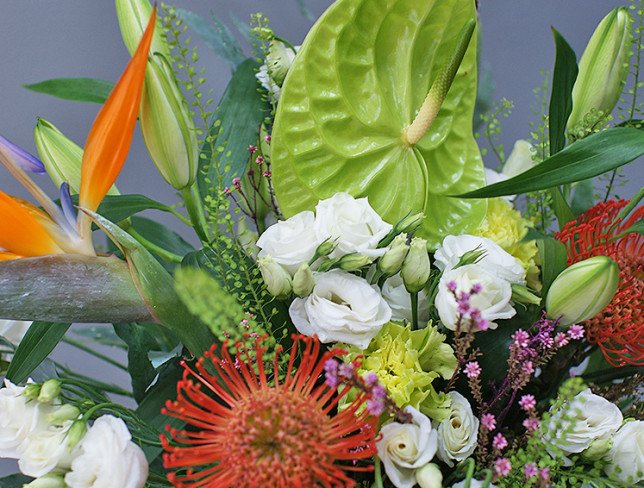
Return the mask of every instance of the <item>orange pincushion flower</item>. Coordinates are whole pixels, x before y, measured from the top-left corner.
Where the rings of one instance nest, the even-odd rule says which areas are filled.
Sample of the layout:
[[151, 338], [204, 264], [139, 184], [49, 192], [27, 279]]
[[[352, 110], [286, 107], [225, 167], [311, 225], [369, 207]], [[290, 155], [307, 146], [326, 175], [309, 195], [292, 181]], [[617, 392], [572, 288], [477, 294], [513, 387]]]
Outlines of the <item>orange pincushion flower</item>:
[[[375, 437], [377, 419], [370, 417], [366, 409], [359, 409], [367, 398], [362, 394], [341, 412], [334, 412], [340, 398], [348, 389], [339, 394], [320, 380], [325, 361], [343, 351], [333, 350], [320, 355], [320, 342], [310, 337], [296, 336], [283, 382], [278, 379], [278, 351], [273, 362], [272, 379], [266, 373], [263, 363], [263, 350], [258, 341], [251, 354], [242, 351], [232, 358], [225, 344], [218, 357], [214, 353], [215, 346], [198, 361], [194, 370], [186, 365], [182, 381], [178, 383], [178, 399], [168, 403], [163, 413], [185, 421], [189, 425], [184, 431], [167, 427], [170, 436], [162, 436], [165, 468], [180, 468], [168, 478], [176, 487], [275, 487], [352, 486], [356, 484], [347, 473], [372, 470], [372, 466], [358, 466], [357, 461], [370, 458], [376, 454]], [[294, 365], [301, 342], [300, 363], [295, 371]]]
[[627, 200], [611, 201], [598, 203], [575, 220], [566, 224], [556, 238], [567, 246], [568, 254], [568, 265], [572, 264], [594, 256], [608, 256], [618, 264], [620, 270], [618, 291], [611, 302], [603, 311], [584, 323], [589, 341], [598, 344], [607, 360], [614, 366], [622, 366], [628, 364], [639, 366], [644, 365], [644, 236], [635, 232], [620, 236], [625, 230], [644, 217], [644, 207], [639, 207], [625, 222], [618, 219], [619, 212], [628, 204]]

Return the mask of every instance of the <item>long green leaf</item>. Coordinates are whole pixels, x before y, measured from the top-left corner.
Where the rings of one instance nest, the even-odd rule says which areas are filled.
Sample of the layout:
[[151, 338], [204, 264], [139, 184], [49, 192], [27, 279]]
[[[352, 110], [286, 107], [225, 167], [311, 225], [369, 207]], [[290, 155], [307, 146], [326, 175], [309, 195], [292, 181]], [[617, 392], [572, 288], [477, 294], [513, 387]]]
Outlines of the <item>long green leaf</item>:
[[15, 383], [20, 383], [26, 380], [29, 376], [48, 356], [62, 339], [69, 328], [71, 324], [44, 322], [34, 322], [30, 327], [25, 336], [16, 350], [6, 375], [8, 379]]
[[549, 237], [537, 241], [541, 266], [541, 280], [543, 285], [542, 292], [542, 297], [546, 297], [549, 287], [557, 276], [565, 269], [567, 261], [567, 252], [563, 243]]
[[14, 474], [4, 477], [0, 478], [0, 487], [5, 488], [21, 488], [32, 481], [34, 480], [28, 477], [21, 474]]
[[484, 187], [458, 196], [462, 198], [487, 198], [524, 193], [548, 189], [559, 185], [572, 183], [594, 177], [612, 170], [630, 162], [644, 154], [644, 133], [638, 129], [628, 128], [612, 128], [592, 135], [573, 144], [534, 167], [510, 179]]
[[25, 84], [23, 87], [33, 91], [53, 96], [59, 98], [67, 100], [102, 104], [106, 101], [114, 86], [114, 83], [108, 81], [90, 78], [59, 78], [57, 79], [52, 79], [33, 84]]
[[146, 390], [155, 378], [157, 373], [148, 357], [148, 352], [159, 348], [158, 343], [152, 334], [145, 325], [141, 324], [132, 323], [130, 324], [114, 324], [114, 329], [117, 334], [128, 346], [128, 369], [131, 379], [134, 397], [137, 402], [141, 402], [145, 397]]
[[[247, 150], [249, 145], [257, 143], [260, 126], [268, 109], [267, 102], [259, 90], [255, 75], [258, 65], [256, 61], [248, 59], [237, 68], [223, 95], [214, 115], [210, 131], [210, 135], [215, 138], [213, 145], [216, 149], [216, 154], [211, 154], [211, 144], [205, 144], [200, 157], [199, 178], [199, 188], [201, 195], [205, 198], [218, 188], [219, 177], [223, 175], [223, 185], [230, 185], [233, 178], [242, 176], [248, 163], [249, 155]], [[214, 165], [212, 161], [213, 157], [218, 159], [218, 164]]]
[[556, 54], [549, 110], [549, 128], [550, 154], [554, 155], [563, 149], [566, 143], [565, 134], [566, 125], [572, 109], [572, 90], [578, 74], [578, 69], [575, 52], [561, 34], [553, 28], [552, 31], [555, 43]]

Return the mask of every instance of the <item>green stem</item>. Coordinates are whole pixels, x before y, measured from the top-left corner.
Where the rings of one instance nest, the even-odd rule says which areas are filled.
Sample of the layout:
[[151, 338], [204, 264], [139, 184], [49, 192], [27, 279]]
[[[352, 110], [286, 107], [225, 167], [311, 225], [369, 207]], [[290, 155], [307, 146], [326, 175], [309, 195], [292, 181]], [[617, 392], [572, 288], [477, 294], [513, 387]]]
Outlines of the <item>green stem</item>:
[[129, 397], [133, 397], [133, 393], [116, 385], [106, 383], [74, 373], [66, 368], [63, 369], [64, 373], [69, 376], [73, 376], [74, 378], [65, 377], [62, 381], [72, 384], [76, 384], [80, 386], [85, 386], [89, 384], [104, 392]]
[[412, 292], [414, 293], [410, 293], [411, 300], [412, 314], [412, 330], [417, 330], [419, 325], [418, 314], [418, 292]]
[[196, 185], [193, 184], [191, 187], [181, 190], [181, 194], [186, 206], [192, 225], [202, 242], [206, 243], [210, 241], [205, 214], [202, 201], [197, 189]]
[[168, 210], [167, 211], [179, 219], [180, 221], [189, 226], [192, 226], [192, 222], [174, 208], [170, 206], [169, 206], [165, 208]]
[[381, 464], [380, 460], [378, 456], [374, 456], [374, 470], [375, 484], [375, 488], [383, 488], [383, 482], [381, 470]]
[[126, 231], [133, 237], [149, 251], [153, 252], [166, 261], [176, 263], [181, 263], [183, 258], [182, 257], [163, 248], [155, 244], [144, 237], [131, 227]]
[[617, 172], [616, 168], [612, 173], [611, 178], [609, 182], [603, 202], [606, 202], [608, 199], [612, 190], [612, 189]]
[[114, 366], [126, 372], [128, 371], [127, 367], [115, 360], [107, 356], [102, 354], [87, 346], [81, 342], [74, 339], [67, 337], [63, 337], [62, 341], [85, 352]]

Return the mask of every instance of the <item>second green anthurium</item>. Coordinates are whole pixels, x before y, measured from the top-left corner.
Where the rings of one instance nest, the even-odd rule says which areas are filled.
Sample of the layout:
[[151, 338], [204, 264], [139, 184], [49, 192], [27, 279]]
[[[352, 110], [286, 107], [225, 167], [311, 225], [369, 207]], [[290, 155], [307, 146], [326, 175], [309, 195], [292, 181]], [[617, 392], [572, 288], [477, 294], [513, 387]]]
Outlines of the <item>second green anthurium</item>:
[[474, 0], [431, 0], [420, 2], [397, 0], [339, 0], [331, 6], [309, 33], [286, 78], [277, 111], [272, 141], [272, 158], [275, 189], [279, 204], [286, 217], [314, 207], [320, 199], [327, 198], [341, 190], [358, 197], [367, 196], [372, 207], [389, 222], [396, 222], [411, 212], [424, 212], [426, 218], [417, 232], [434, 248], [446, 234], [461, 234], [477, 226], [485, 216], [485, 201], [460, 199], [451, 197], [485, 184], [481, 155], [473, 136], [472, 123], [476, 92], [476, 35], [471, 36], [476, 15]]

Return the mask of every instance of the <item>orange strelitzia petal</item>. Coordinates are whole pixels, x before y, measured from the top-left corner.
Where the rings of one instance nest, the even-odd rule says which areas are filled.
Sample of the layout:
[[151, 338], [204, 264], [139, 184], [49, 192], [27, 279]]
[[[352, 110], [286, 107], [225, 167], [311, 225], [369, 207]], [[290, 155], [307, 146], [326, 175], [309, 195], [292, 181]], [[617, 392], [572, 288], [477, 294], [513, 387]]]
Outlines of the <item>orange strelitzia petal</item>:
[[7, 251], [0, 251], [0, 262], [3, 261], [13, 260], [18, 259], [23, 257], [9, 252]]
[[138, 115], [149, 51], [155, 26], [156, 6], [149, 20], [148, 25], [136, 51], [112, 92], [99, 112], [86, 140], [82, 163], [79, 205], [94, 212], [115, 181], [126, 159], [131, 143]]
[[40, 210], [28, 203], [0, 192], [0, 247], [12, 255], [29, 256], [36, 256], [63, 253], [52, 234], [57, 225]]

